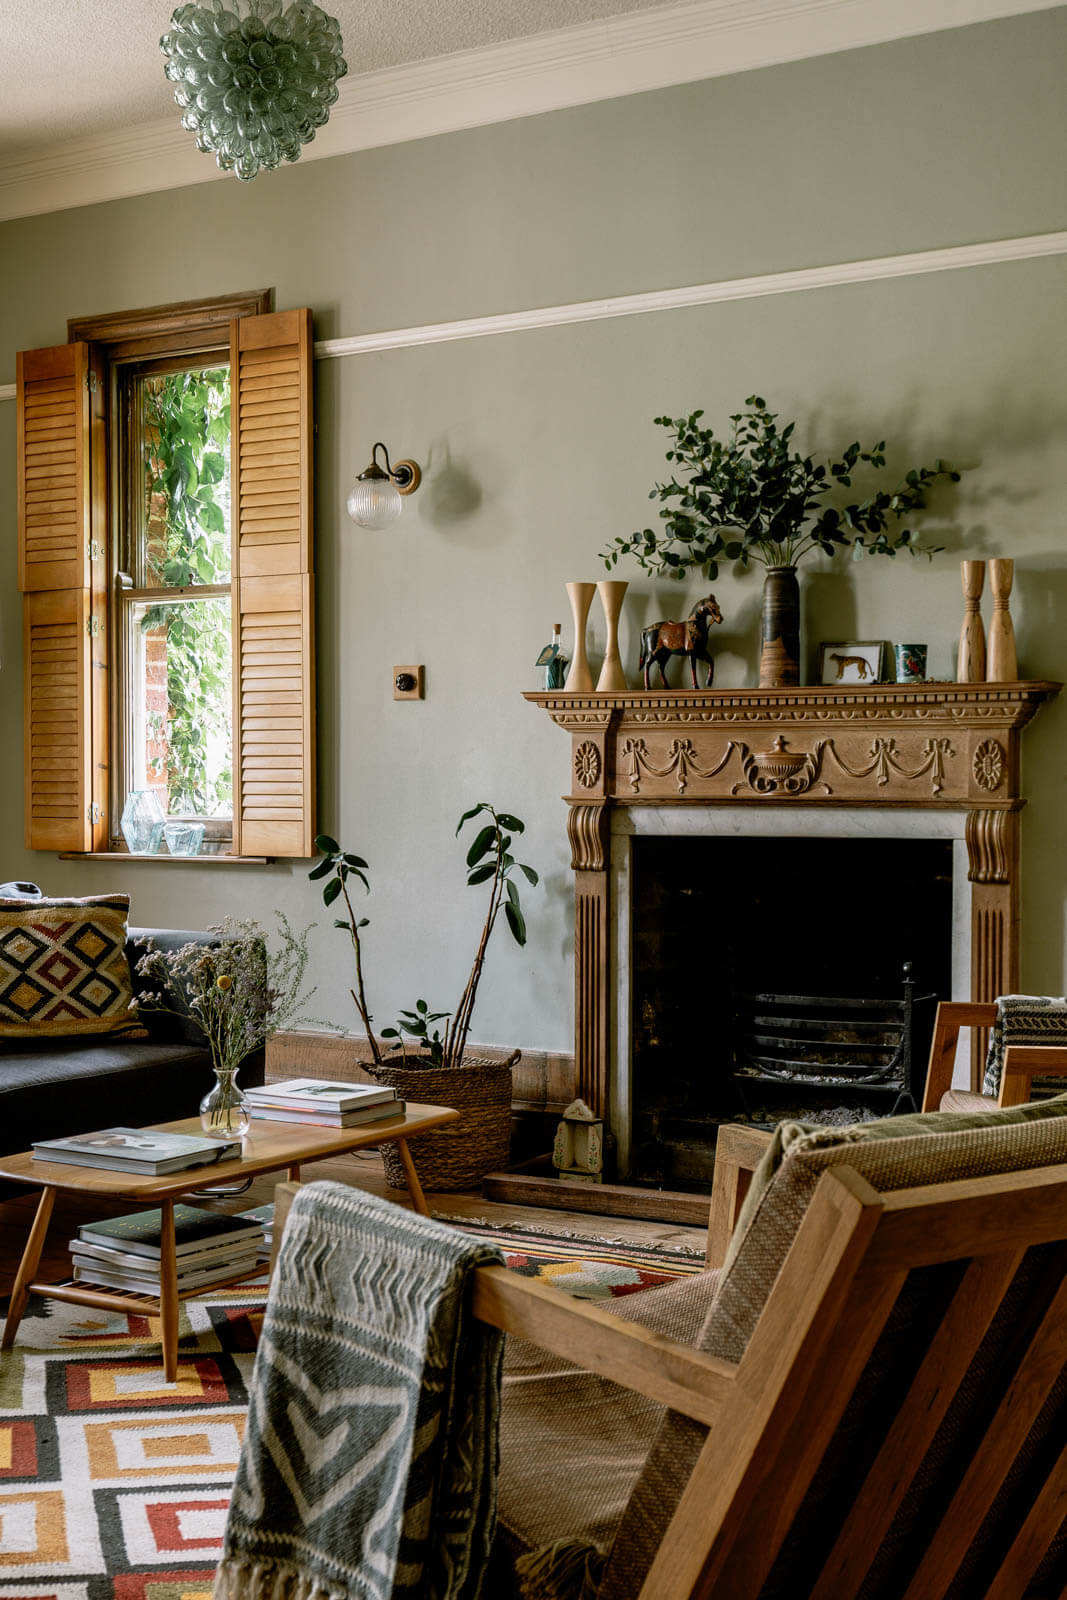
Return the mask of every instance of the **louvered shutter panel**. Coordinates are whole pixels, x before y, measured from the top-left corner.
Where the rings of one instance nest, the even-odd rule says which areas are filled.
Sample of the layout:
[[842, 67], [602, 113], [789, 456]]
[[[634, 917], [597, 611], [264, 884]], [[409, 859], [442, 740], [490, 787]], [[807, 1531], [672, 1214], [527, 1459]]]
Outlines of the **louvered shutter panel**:
[[236, 320], [231, 329], [231, 406], [234, 545], [234, 853], [305, 857], [313, 855], [315, 782], [312, 541], [312, 342], [310, 310], [303, 309]]
[[73, 588], [26, 594], [24, 601], [25, 804], [27, 849], [80, 851], [92, 849], [92, 830], [89, 814], [92, 792], [91, 696], [89, 690], [91, 643], [88, 626], [91, 613], [89, 590]]
[[17, 354], [17, 413], [19, 561], [19, 585], [23, 592], [83, 588], [90, 586], [89, 555], [90, 528], [89, 349], [86, 343], [77, 343]]
[[98, 367], [89, 344], [79, 342], [17, 354], [17, 480], [20, 587], [23, 591], [24, 656], [25, 834], [28, 849], [82, 851], [104, 846], [105, 824], [107, 694], [104, 451], [104, 399]]

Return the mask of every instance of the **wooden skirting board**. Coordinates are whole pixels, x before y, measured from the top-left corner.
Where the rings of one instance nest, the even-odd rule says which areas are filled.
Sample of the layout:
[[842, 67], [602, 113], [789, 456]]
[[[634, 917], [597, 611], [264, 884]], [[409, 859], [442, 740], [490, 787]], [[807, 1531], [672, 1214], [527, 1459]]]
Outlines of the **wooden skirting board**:
[[[361, 1082], [374, 1081], [365, 1066], [371, 1059], [365, 1036], [303, 1031], [292, 1031], [277, 1034], [267, 1044], [267, 1075], [270, 1080], [300, 1075]], [[558, 1117], [576, 1096], [574, 1057], [569, 1054], [523, 1049], [522, 1057], [513, 1070], [513, 1110], [520, 1113], [538, 1112]], [[513, 1051], [504, 1048], [471, 1044], [469, 1054], [491, 1060], [506, 1061]]]
[[710, 1195], [609, 1184], [588, 1183], [555, 1177], [549, 1159], [544, 1156], [539, 1163], [528, 1163], [525, 1169], [492, 1173], [482, 1182], [485, 1200], [501, 1203], [528, 1205], [537, 1207], [704, 1227], [708, 1224]]

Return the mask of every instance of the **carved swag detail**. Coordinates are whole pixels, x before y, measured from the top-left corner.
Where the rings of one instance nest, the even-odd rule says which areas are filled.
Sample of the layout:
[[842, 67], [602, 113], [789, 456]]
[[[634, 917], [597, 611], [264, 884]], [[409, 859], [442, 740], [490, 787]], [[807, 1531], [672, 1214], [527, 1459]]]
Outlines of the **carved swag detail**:
[[821, 775], [824, 765], [832, 761], [840, 771], [859, 781], [873, 776], [878, 786], [886, 786], [892, 775], [913, 782], [929, 775], [932, 794], [940, 794], [944, 786], [946, 760], [956, 756], [948, 737], [927, 739], [922, 746], [923, 761], [913, 771], [901, 764], [895, 738], [880, 737], [871, 742], [869, 764], [855, 769], [837, 750], [833, 738], [818, 740], [809, 752], [789, 750], [785, 736], [775, 736], [770, 749], [752, 751], [744, 742], [728, 740], [721, 759], [709, 769], [698, 765], [692, 741], [685, 737], [670, 741], [666, 763], [657, 766], [649, 757], [647, 743], [643, 738], [626, 738], [621, 748], [632, 793], [639, 794], [642, 775], [662, 779], [674, 776], [679, 793], [684, 793], [691, 775], [708, 781], [723, 771], [736, 751], [744, 779], [733, 784], [729, 792], [733, 797], [746, 788], [758, 795], [801, 795], [818, 783], [825, 795], [834, 791]]

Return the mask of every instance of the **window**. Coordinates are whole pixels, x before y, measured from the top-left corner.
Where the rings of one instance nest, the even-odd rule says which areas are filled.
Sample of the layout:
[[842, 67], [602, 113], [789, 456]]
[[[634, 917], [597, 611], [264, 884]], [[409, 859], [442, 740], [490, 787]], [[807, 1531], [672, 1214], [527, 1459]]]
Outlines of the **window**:
[[123, 847], [118, 820], [131, 790], [155, 788], [168, 816], [205, 822], [205, 852], [253, 855], [311, 855], [314, 830], [311, 526], [311, 331], [308, 311], [270, 313], [268, 295], [254, 295], [70, 323], [68, 344], [18, 357], [20, 583], [25, 597], [27, 843], [31, 848], [100, 852]]
[[125, 370], [118, 386], [123, 493], [120, 498], [121, 536], [115, 540], [116, 635], [122, 670], [116, 681], [115, 722], [121, 754], [115, 764], [112, 818], [120, 817], [129, 792], [143, 788], [156, 791], [164, 816], [204, 821], [211, 839], [229, 840], [232, 814], [232, 709], [230, 465], [230, 366], [151, 364]]

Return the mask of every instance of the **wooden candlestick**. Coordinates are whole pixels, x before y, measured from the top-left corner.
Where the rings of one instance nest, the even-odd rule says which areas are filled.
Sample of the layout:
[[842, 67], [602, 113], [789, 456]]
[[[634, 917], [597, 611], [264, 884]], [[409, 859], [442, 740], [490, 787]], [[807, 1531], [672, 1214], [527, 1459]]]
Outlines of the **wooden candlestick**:
[[564, 687], [569, 692], [592, 691], [593, 685], [586, 647], [586, 631], [588, 612], [597, 586], [592, 582], [567, 582], [566, 587], [574, 623], [574, 649], [570, 668]]
[[597, 691], [612, 692], [625, 692], [628, 686], [621, 661], [618, 643], [618, 623], [624, 597], [628, 587], [628, 581], [610, 580], [601, 580], [597, 585], [605, 616], [607, 631], [605, 652], [597, 686]]
[[979, 607], [984, 582], [985, 562], [980, 560], [963, 560], [961, 564], [961, 579], [965, 605], [965, 611], [959, 643], [957, 682], [975, 682], [986, 681], [986, 642], [984, 626]]
[[990, 587], [994, 606], [990, 624], [987, 681], [998, 682], [1013, 682], [1018, 680], [1017, 652], [1013, 624], [1008, 605], [1013, 582], [1013, 559], [998, 558], [989, 560]]

